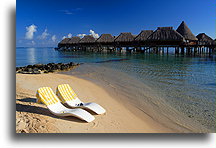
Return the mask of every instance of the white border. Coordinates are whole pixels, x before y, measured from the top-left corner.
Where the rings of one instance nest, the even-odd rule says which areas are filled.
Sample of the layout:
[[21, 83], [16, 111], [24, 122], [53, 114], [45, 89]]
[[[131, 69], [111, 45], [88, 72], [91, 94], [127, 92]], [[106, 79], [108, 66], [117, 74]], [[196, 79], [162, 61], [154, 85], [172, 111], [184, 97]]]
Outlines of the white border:
[[14, 65], [15, 59], [10, 59], [14, 57], [15, 52], [11, 49], [10, 40], [16, 33], [11, 33], [10, 29], [11, 23], [11, 19], [10, 10], [15, 8], [16, 0], [0, 0], [0, 41], [1, 45], [0, 48], [1, 52], [0, 57], [1, 61], [0, 65], [1, 65], [0, 77], [1, 87], [0, 91], [1, 95], [0, 100], [1, 100], [0, 115], [0, 147], [3, 148], [9, 147], [24, 148], [30, 148], [46, 147], [59, 148], [68, 146], [69, 147], [93, 147], [97, 148], [106, 147], [128, 147], [132, 148], [137, 147], [166, 148], [216, 148], [216, 134], [210, 134], [198, 136], [196, 135], [190, 135], [188, 134], [179, 136], [166, 134], [161, 135], [136, 134], [119, 134], [99, 135], [101, 134], [93, 135], [73, 135], [69, 134], [63, 135], [39, 135], [31, 134], [26, 136], [15, 134], [15, 123], [10, 123], [16, 120], [11, 120], [11, 116], [15, 117], [13, 112], [15, 111], [15, 106], [11, 100], [16, 98], [11, 97], [11, 93], [15, 93], [10, 91], [14, 86], [15, 82], [11, 84], [11, 76], [13, 76], [11, 68], [11, 65]]

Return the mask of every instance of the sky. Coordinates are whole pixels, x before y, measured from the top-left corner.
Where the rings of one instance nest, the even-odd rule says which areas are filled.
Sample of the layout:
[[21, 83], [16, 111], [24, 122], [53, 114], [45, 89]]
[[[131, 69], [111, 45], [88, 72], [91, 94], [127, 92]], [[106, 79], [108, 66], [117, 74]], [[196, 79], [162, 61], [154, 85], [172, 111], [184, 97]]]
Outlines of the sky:
[[196, 35], [203, 32], [215, 39], [216, 35], [216, 15], [216, 0], [17, 0], [16, 5], [16, 47], [56, 47], [58, 43], [65, 37], [78, 36], [82, 37], [82, 36], [90, 34], [97, 37], [104, 33], [109, 33], [115, 36], [119, 35], [122, 32], [130, 32], [136, 36], [142, 30], [155, 30], [160, 27], [172, 26], [175, 30], [184, 20], [195, 36]]

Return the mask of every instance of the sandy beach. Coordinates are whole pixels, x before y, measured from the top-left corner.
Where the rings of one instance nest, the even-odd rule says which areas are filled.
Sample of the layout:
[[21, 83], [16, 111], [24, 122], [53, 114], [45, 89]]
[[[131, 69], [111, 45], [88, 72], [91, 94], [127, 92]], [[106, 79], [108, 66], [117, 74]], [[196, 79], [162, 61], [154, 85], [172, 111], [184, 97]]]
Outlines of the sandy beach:
[[[19, 133], [129, 133], [151, 133], [174, 132], [179, 132], [163, 126], [152, 119], [148, 115], [143, 112], [136, 109], [135, 107], [124, 101], [124, 105], [116, 98], [112, 97], [102, 88], [91, 82], [72, 76], [62, 75], [64, 74], [48, 73], [50, 74], [30, 75], [20, 74], [16, 74], [16, 109], [17, 107], [16, 116], [16, 132]], [[45, 105], [36, 103], [36, 99], [35, 95], [37, 88], [44, 86], [48, 86], [55, 90], [56, 86], [63, 83], [67, 83], [71, 85], [80, 98], [85, 102], [96, 102], [105, 108], [108, 111], [102, 115], [94, 115], [96, 119], [92, 123], [87, 123], [83, 121], [73, 117], [58, 117], [51, 114]]]

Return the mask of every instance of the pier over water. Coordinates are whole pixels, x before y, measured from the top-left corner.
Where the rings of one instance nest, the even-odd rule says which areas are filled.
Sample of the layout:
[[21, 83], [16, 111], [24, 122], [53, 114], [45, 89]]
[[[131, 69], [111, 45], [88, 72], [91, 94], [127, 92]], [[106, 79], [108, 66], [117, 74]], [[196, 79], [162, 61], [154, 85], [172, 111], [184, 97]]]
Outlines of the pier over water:
[[205, 54], [212, 55], [215, 51], [216, 45], [216, 41], [204, 33], [201, 33], [196, 36], [194, 35], [184, 21], [183, 21], [175, 31], [172, 27], [158, 27], [155, 31], [151, 30], [142, 30], [138, 35], [134, 35], [129, 32], [119, 33], [121, 34], [117, 36], [113, 36], [110, 34], [102, 34], [99, 38], [95, 38], [91, 35], [87, 35], [82, 38], [75, 36], [71, 38], [66, 38], [61, 41], [56, 49], [62, 51], [79, 51], [102, 52], [128, 52], [149, 53], [164, 54], [168, 54], [170, 49], [174, 50], [175, 55], [184, 54], [193, 56]]

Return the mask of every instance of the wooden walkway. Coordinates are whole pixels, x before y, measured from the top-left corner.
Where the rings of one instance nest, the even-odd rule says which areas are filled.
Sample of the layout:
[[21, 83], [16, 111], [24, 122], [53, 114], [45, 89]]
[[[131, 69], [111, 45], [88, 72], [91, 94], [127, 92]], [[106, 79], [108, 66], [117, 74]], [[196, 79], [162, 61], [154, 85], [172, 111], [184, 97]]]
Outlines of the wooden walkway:
[[147, 46], [114, 46], [110, 45], [108, 46], [94, 45], [96, 46], [91, 45], [91, 46], [86, 45], [84, 46], [81, 45], [77, 46], [65, 46], [57, 49], [57, 50], [62, 51], [76, 51], [95, 52], [110, 52], [108, 53], [114, 52], [123, 53], [121, 52], [134, 53], [146, 53], [165, 54], [169, 54], [170, 52], [171, 51], [178, 55], [178, 54], [185, 55], [183, 54], [190, 55], [196, 55], [207, 54], [211, 55], [215, 53], [215, 46], [200, 46], [196, 45], [190, 46], [185, 46], [167, 45], [163, 45], [151, 46], [145, 45]]

